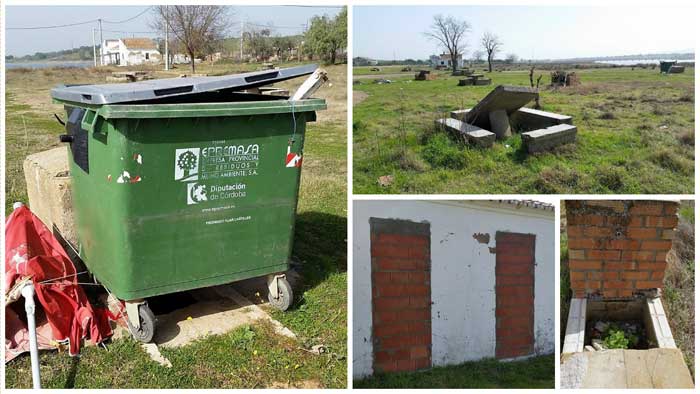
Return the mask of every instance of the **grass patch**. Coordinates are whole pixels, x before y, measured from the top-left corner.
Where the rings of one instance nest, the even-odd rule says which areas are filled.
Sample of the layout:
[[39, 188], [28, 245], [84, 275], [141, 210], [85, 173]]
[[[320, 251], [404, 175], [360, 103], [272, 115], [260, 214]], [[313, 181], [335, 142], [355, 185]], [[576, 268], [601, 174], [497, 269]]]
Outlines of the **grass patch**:
[[455, 366], [441, 367], [432, 368], [426, 371], [405, 373], [379, 374], [363, 380], [358, 380], [353, 383], [353, 388], [427, 388], [431, 389], [448, 388], [554, 388], [554, 355], [548, 355], [515, 362], [500, 362], [494, 359], [489, 359], [476, 362], [469, 362]]
[[[438, 78], [432, 81], [414, 81], [412, 72], [393, 76], [401, 66], [390, 66], [373, 73], [367, 68], [355, 68], [362, 83], [353, 85], [354, 91], [366, 94], [366, 98], [353, 107], [353, 156], [354, 164], [353, 185], [355, 193], [459, 193], [500, 194], [504, 193], [679, 194], [691, 194], [694, 189], [694, 74], [689, 72], [668, 77], [650, 69], [606, 68], [577, 70], [583, 83], [579, 86], [554, 89], [542, 88], [541, 101], [544, 110], [573, 116], [574, 123], [578, 128], [577, 143], [535, 155], [524, 154], [519, 148], [520, 136], [496, 142], [492, 149], [478, 149], [458, 143], [433, 138], [434, 119], [449, 116], [449, 111], [473, 106], [497, 85], [529, 85], [527, 69], [488, 73], [494, 85], [457, 87], [458, 77], [451, 77], [448, 72], [437, 72]], [[418, 170], [389, 159], [386, 153], [405, 142], [405, 150], [423, 158], [430, 168]], [[391, 84], [373, 84], [362, 78], [375, 74], [393, 75]], [[393, 175], [394, 183], [389, 187], [381, 187], [376, 180], [383, 175]], [[402, 124], [403, 133], [397, 132], [397, 124]], [[535, 70], [536, 74], [549, 72]]]

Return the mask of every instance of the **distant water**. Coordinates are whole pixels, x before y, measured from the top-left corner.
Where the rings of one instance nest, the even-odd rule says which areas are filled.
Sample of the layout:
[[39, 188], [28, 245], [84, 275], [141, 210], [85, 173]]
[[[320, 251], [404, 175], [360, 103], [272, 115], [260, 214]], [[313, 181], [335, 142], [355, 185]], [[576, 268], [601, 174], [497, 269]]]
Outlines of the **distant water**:
[[[639, 64], [656, 64], [658, 65], [661, 60], [666, 61], [672, 61], [677, 59], [633, 59], [629, 60], [605, 60], [595, 61], [595, 63], [610, 64], [614, 65], [629, 66]], [[694, 63], [694, 59], [686, 59], [680, 60], [679, 58], [678, 63]]]
[[88, 68], [94, 65], [94, 61], [48, 61], [46, 62], [6, 62], [6, 69], [28, 68], [33, 69], [56, 68], [60, 67], [65, 68]]

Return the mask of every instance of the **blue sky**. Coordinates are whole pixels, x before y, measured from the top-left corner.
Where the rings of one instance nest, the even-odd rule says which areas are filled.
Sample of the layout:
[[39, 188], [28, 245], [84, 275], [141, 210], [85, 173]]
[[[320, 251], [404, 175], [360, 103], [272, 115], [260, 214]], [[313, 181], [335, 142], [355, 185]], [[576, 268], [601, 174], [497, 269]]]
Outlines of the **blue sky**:
[[[6, 24], [8, 28], [58, 25], [78, 22], [101, 18], [105, 20], [120, 21], [135, 17], [148, 6], [6, 6]], [[55, 29], [33, 30], [6, 30], [6, 54], [20, 56], [32, 53], [66, 49], [86, 45], [92, 45], [92, 28], [97, 28], [97, 23]], [[335, 15], [341, 10], [334, 7], [295, 7], [273, 6], [242, 6], [230, 8], [232, 24], [231, 35], [238, 35], [241, 19], [254, 23], [266, 25], [270, 23], [281, 27], [274, 31], [280, 34], [297, 34], [303, 30], [302, 25], [307, 23], [314, 15]], [[149, 31], [148, 23], [152, 13], [148, 12], [132, 21], [121, 24], [103, 24], [103, 35], [105, 39], [122, 37], [143, 36], [155, 37], [155, 34], [131, 33]], [[105, 30], [119, 31], [121, 32], [110, 32]]]
[[690, 7], [677, 7], [666, 5], [662, 7], [640, 6], [589, 6], [585, 7], [533, 6], [376, 6], [354, 7], [353, 34], [353, 55], [387, 60], [412, 58], [425, 60], [431, 54], [441, 52], [441, 48], [422, 34], [431, 25], [434, 14], [450, 15], [470, 22], [472, 29], [467, 40], [469, 46], [466, 52], [470, 54], [478, 48], [479, 39], [484, 31], [488, 30], [498, 35], [504, 44], [500, 58], [511, 52], [525, 59], [556, 59], [578, 57], [603, 56], [681, 51], [693, 51], [695, 47], [695, 10]]

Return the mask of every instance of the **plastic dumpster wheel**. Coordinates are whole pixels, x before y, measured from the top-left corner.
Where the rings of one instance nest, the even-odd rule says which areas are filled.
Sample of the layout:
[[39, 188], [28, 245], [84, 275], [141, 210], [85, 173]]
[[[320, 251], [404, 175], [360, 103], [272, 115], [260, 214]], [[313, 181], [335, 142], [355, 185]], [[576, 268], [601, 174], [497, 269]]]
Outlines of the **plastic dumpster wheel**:
[[139, 306], [139, 313], [140, 327], [137, 329], [132, 326], [128, 318], [126, 319], [130, 331], [136, 340], [144, 343], [148, 343], [152, 341], [155, 332], [156, 320], [155, 316], [146, 303]]
[[291, 286], [288, 281], [284, 278], [280, 278], [277, 283], [278, 285], [278, 296], [276, 299], [271, 292], [268, 292], [268, 299], [271, 305], [276, 308], [280, 310], [285, 311], [291, 306], [293, 298], [293, 292]]

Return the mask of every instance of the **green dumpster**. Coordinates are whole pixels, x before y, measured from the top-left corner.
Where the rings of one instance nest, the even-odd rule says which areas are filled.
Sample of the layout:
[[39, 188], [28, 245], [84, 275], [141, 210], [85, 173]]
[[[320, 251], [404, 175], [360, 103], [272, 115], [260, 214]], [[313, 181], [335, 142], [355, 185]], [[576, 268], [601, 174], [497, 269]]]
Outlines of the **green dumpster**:
[[291, 100], [285, 97], [256, 94], [256, 87], [312, 73], [316, 65], [220, 77], [177, 78], [124, 84], [59, 86], [51, 90], [54, 100], [63, 104], [67, 115], [65, 135], [60, 140], [69, 143], [70, 168], [80, 257], [93, 275], [112, 295], [126, 302], [130, 328], [137, 339], [149, 342], [155, 330], [155, 319], [144, 299], [154, 296], [229, 283], [254, 277], [267, 276], [271, 304], [285, 310], [291, 302], [292, 291], [284, 276], [291, 254], [306, 123], [315, 120], [315, 111], [325, 109], [327, 104], [321, 99]]
[[670, 69], [675, 65], [676, 65], [677, 61], [660, 61], [660, 73], [669, 73]]

